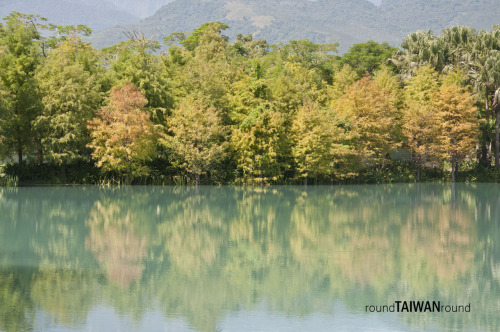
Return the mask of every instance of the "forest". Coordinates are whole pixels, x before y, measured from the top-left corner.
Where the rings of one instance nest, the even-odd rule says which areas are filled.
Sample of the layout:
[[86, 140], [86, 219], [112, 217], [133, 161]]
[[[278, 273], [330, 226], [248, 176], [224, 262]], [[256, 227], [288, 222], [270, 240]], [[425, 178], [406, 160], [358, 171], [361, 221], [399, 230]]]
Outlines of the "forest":
[[379, 183], [433, 181], [497, 182], [500, 162], [499, 139], [500, 110], [495, 92], [500, 86], [500, 25], [486, 31], [461, 26], [446, 29], [437, 35], [430, 31], [417, 31], [405, 37], [399, 49], [371, 41], [354, 45], [342, 56], [337, 55], [337, 44], [318, 44], [305, 39], [270, 45], [264, 40], [240, 34], [232, 41], [223, 34], [229, 26], [220, 22], [206, 23], [190, 33], [173, 33], [160, 43], [137, 31], [126, 32], [128, 40], [98, 51], [83, 40], [91, 31], [87, 26], [57, 26], [36, 15], [12, 12], [0, 29], [0, 95], [0, 183], [5, 185], [32, 184], [232, 184], [238, 185]]

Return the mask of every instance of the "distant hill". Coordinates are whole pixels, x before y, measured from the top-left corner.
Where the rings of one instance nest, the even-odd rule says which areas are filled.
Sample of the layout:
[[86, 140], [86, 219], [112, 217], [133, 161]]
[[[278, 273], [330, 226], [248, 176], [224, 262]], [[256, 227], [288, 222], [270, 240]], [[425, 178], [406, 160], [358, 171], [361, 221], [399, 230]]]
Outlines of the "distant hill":
[[284, 42], [295, 39], [308, 39], [321, 43], [340, 42], [340, 53], [347, 50], [352, 44], [372, 40], [380, 42], [386, 41], [393, 45], [398, 46], [405, 35], [420, 29], [430, 29], [438, 33], [444, 28], [456, 25], [469, 25], [479, 29], [488, 29], [495, 24], [500, 24], [500, 8], [498, 0], [174, 0], [0, 0], [0, 18], [6, 17], [13, 9], [22, 12], [39, 14], [58, 24], [85, 24], [93, 28], [94, 34], [90, 40], [98, 49], [126, 39], [124, 31], [140, 31], [147, 35], [159, 39], [173, 32], [189, 32], [204, 23], [217, 20], [227, 23], [231, 28], [226, 34], [233, 38], [236, 33], [252, 33], [257, 38], [263, 38], [272, 43]]
[[120, 9], [110, 2], [97, 0], [0, 0], [0, 18], [4, 18], [14, 10], [20, 12], [25, 13], [38, 14], [49, 19], [50, 22], [62, 25], [72, 25], [83, 24], [87, 25], [96, 31], [122, 24], [137, 22], [141, 19], [137, 16]]
[[[144, 0], [140, 1], [134, 0], [107, 0], [107, 2], [111, 3], [120, 9], [136, 16], [143, 18], [148, 17], [154, 14], [158, 9], [174, 0]], [[85, 0], [71, 0], [74, 1], [87, 1]]]
[[497, 0], [383, 0], [379, 9], [384, 17], [394, 25], [398, 27], [402, 33], [412, 32], [420, 29], [431, 30], [435, 32], [439, 32], [444, 28], [459, 25], [466, 25], [471, 26], [477, 29], [484, 29], [488, 30], [494, 25], [500, 24], [500, 2]]
[[488, 29], [495, 24], [500, 24], [500, 8], [498, 0], [382, 0], [379, 6], [374, 5], [380, 1], [373, 0], [318, 0], [314, 1], [304, 0], [176, 0], [162, 7], [152, 16], [136, 24], [119, 26], [96, 33], [91, 40], [96, 47], [101, 48], [126, 39], [123, 31], [135, 30], [159, 39], [173, 32], [189, 32], [206, 22], [219, 20], [226, 23], [232, 28], [225, 33], [231, 37], [238, 33], [252, 33], [257, 38], [263, 38], [272, 43], [283, 42], [295, 39], [310, 39], [316, 42], [340, 42], [340, 52], [346, 51], [352, 44], [372, 40], [380, 42], [386, 41], [393, 45], [399, 45], [404, 36], [419, 29], [431, 29], [438, 33], [444, 28], [460, 24], [470, 25], [478, 29]]

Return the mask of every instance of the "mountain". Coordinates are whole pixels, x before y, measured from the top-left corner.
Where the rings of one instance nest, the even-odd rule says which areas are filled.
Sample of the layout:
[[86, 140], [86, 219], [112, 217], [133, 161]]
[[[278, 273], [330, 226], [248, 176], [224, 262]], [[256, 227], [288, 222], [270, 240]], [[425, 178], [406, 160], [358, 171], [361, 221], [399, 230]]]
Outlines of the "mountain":
[[[372, 26], [371, 19], [377, 15], [377, 6], [365, 0], [321, 0], [315, 1], [297, 0], [176, 0], [159, 9], [154, 15], [137, 24], [120, 26], [97, 33], [91, 39], [94, 45], [100, 48], [125, 39], [124, 31], [140, 31], [149, 36], [160, 38], [168, 35], [172, 32], [188, 32], [206, 22], [219, 20], [226, 23], [232, 28], [225, 33], [232, 37], [237, 33], [252, 34], [257, 38], [264, 38], [273, 43], [295, 39], [308, 39], [324, 43], [337, 41], [344, 45], [366, 41], [366, 36], [378, 40], [384, 39], [390, 35], [392, 41], [398, 36], [392, 36], [390, 30], [382, 30], [376, 26]], [[352, 12], [356, 13], [357, 20], [352, 19]]]
[[498, 0], [391, 0], [383, 0], [379, 8], [383, 16], [388, 19], [403, 32], [411, 32], [420, 29], [431, 30], [438, 32], [444, 28], [459, 25], [466, 25], [471, 26], [477, 29], [490, 29], [493, 25], [500, 24], [500, 4]]
[[96, 31], [122, 24], [137, 22], [140, 18], [138, 16], [123, 10], [119, 8], [112, 3], [107, 1], [93, 0], [0, 0], [0, 18], [4, 18], [14, 10], [20, 12], [25, 13], [38, 14], [46, 18], [53, 23], [63, 25], [72, 25], [83, 24], [87, 25]]
[[295, 39], [308, 39], [321, 43], [340, 42], [340, 53], [347, 50], [352, 44], [372, 40], [380, 42], [386, 41], [395, 46], [399, 45], [405, 35], [420, 29], [430, 29], [438, 33], [444, 28], [456, 25], [469, 25], [479, 29], [490, 29], [493, 24], [500, 24], [500, 7], [497, 0], [174, 0], [0, 0], [0, 17], [4, 17], [14, 10], [29, 13], [37, 13], [58, 24], [85, 24], [94, 29], [95, 33], [90, 40], [96, 47], [101, 48], [126, 39], [124, 32], [131, 31], [140, 31], [159, 40], [173, 32], [189, 32], [203, 24], [210, 21], [221, 21], [226, 23], [232, 28], [224, 33], [233, 38], [236, 33], [253, 34], [257, 38], [263, 38], [272, 43], [284, 42]]
[[[140, 1], [134, 0], [106, 0], [111, 3], [118, 8], [129, 13], [142, 18], [148, 17], [154, 14], [158, 9], [174, 0], [144, 0]], [[85, 1], [83, 0], [75, 0], [78, 1]]]
[[96, 47], [104, 47], [126, 39], [123, 31], [139, 31], [147, 35], [159, 39], [173, 32], [188, 32], [208, 21], [223, 21], [231, 27], [225, 33], [232, 38], [237, 33], [251, 33], [257, 38], [263, 38], [272, 43], [284, 42], [295, 39], [308, 39], [321, 43], [340, 42], [339, 52], [345, 52], [352, 44], [372, 40], [382, 42], [386, 41], [398, 47], [405, 35], [420, 29], [431, 29], [438, 33], [444, 28], [456, 25], [469, 25], [479, 29], [490, 29], [493, 24], [500, 24], [500, 7], [497, 0], [339, 0], [176, 0], [162, 7], [153, 15], [136, 24], [119, 26], [96, 33], [91, 40]]

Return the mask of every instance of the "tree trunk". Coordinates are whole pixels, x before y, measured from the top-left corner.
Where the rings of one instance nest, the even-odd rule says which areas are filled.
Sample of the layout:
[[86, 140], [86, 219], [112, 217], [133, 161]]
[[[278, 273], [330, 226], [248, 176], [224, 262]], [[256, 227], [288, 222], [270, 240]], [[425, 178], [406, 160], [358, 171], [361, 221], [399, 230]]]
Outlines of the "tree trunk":
[[307, 186], [308, 179], [307, 175], [305, 178], [304, 176], [304, 186]]
[[495, 134], [495, 168], [497, 172], [499, 171], [500, 157], [500, 117], [499, 106], [497, 106], [496, 111], [496, 115]]
[[[486, 141], [481, 148], [481, 159], [480, 161], [482, 165], [486, 167], [490, 167], [491, 165], [491, 141], [489, 138], [489, 134], [488, 137]], [[485, 117], [487, 122], [489, 123], [490, 117], [489, 95], [489, 93], [488, 88], [485, 88]]]
[[41, 146], [40, 145], [37, 149], [36, 156], [37, 164], [40, 165], [43, 163], [43, 151]]
[[487, 88], [485, 88], [485, 116], [487, 121], [489, 121], [490, 117], [489, 100], [489, 92]]
[[198, 187], [200, 186], [200, 174], [198, 173], [196, 173], [195, 180], [195, 186]]
[[20, 168], [23, 166], [23, 152], [21, 148], [18, 148], [17, 150], [18, 160], [18, 164]]
[[452, 183], [455, 183], [455, 179], [456, 181], [455, 177], [456, 167], [456, 163], [452, 158]]
[[422, 163], [418, 162], [417, 169], [417, 183], [420, 183], [421, 169], [421, 164]]
[[61, 181], [64, 183], [66, 182], [66, 164], [62, 164], [60, 168]]

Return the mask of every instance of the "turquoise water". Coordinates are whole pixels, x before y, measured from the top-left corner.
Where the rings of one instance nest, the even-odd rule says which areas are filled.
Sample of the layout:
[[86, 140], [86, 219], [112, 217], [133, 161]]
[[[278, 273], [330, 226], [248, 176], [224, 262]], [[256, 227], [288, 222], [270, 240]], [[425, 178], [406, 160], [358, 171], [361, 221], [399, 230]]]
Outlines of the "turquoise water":
[[[464, 185], [426, 184], [422, 185], [384, 185], [370, 186], [233, 188], [229, 187], [174, 188], [166, 187], [126, 187], [111, 189], [92, 187], [0, 188], [0, 331], [401, 331], [416, 330], [439, 331], [500, 330], [500, 186], [495, 184]], [[438, 301], [443, 305], [470, 305], [470, 312], [379, 312], [367, 312], [367, 306], [393, 305], [395, 301]]]

